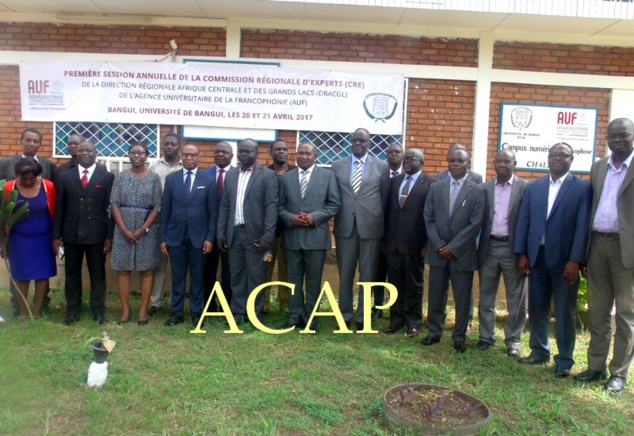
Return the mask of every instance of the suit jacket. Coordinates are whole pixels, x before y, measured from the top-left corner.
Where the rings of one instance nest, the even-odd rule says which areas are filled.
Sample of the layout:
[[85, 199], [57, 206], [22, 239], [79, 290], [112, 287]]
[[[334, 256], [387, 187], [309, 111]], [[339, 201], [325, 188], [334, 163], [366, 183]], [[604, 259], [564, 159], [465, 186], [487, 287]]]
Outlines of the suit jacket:
[[[483, 177], [479, 174], [468, 170], [467, 174], [467, 178], [471, 180], [477, 184], [482, 184], [483, 182]], [[448, 170], [444, 170], [444, 171], [438, 173], [433, 176], [433, 180], [434, 179], [438, 181], [439, 180], [449, 179]]]
[[[634, 251], [628, 244], [634, 242], [634, 164], [628, 168], [617, 198], [617, 208], [622, 260], [623, 266], [629, 269], [634, 268]], [[606, 157], [594, 163], [591, 169], [591, 182], [593, 193], [593, 197], [591, 210], [590, 229], [594, 220], [596, 212], [602, 192], [607, 171], [607, 165], [610, 157]]]
[[[276, 226], [278, 218], [278, 179], [274, 171], [268, 169], [256, 162], [246, 188], [243, 206], [245, 221], [245, 229], [249, 238], [255, 240], [263, 239], [270, 243], [274, 243]], [[238, 181], [241, 170], [237, 169], [227, 174], [224, 181], [224, 191], [220, 207], [218, 222], [217, 237], [227, 242], [229, 248], [232, 244], [235, 221], [235, 212], [237, 199]]]
[[421, 252], [427, 241], [427, 234], [424, 222], [424, 206], [431, 185], [434, 181], [428, 174], [421, 172], [416, 182], [411, 186], [406, 201], [401, 209], [400, 204], [400, 187], [407, 174], [402, 174], [390, 180], [390, 193], [386, 219], [386, 248], [388, 252], [399, 252], [403, 254], [414, 256], [420, 256]]
[[451, 180], [447, 178], [432, 184], [426, 200], [424, 212], [425, 225], [428, 237], [428, 246], [426, 251], [425, 262], [434, 267], [445, 267], [448, 261], [439, 256], [437, 250], [446, 245], [457, 259], [451, 261], [453, 266], [459, 271], [474, 271], [477, 267], [477, 260], [476, 239], [483, 223], [486, 202], [485, 193], [481, 186], [472, 181], [467, 177], [457, 197], [454, 205], [453, 214], [450, 214], [449, 208], [450, 186]]
[[561, 186], [550, 213], [547, 217], [550, 174], [529, 183], [522, 201], [517, 224], [514, 249], [515, 253], [528, 255], [530, 266], [535, 266], [542, 236], [545, 236], [544, 252], [546, 264], [550, 269], [563, 271], [565, 265], [569, 260], [585, 265], [591, 202], [591, 190], [590, 183], [569, 173]]
[[359, 192], [355, 196], [350, 183], [352, 155], [333, 162], [331, 169], [336, 176], [341, 197], [341, 209], [334, 219], [334, 235], [340, 237], [349, 237], [352, 233], [354, 223], [356, 218], [357, 231], [362, 239], [376, 239], [384, 236], [384, 213], [386, 209], [389, 196], [389, 168], [386, 162], [372, 156], [367, 156], [366, 165]]
[[[486, 204], [484, 220], [478, 248], [478, 261], [480, 269], [484, 265], [486, 258], [492, 226], [495, 200], [494, 195], [496, 178], [494, 177], [482, 185], [486, 193], [487, 200]], [[510, 247], [514, 247], [516, 226], [520, 208], [521, 202], [528, 184], [526, 180], [518, 177], [515, 175], [512, 187], [508, 215], [508, 227]]]
[[[329, 220], [339, 212], [341, 205], [340, 194], [335, 175], [332, 171], [314, 165], [312, 170], [304, 198], [301, 197], [299, 178], [299, 170], [296, 168], [281, 175], [280, 180], [279, 213], [279, 222], [283, 225], [282, 238], [283, 248], [289, 250], [326, 250], [331, 248], [331, 240], [329, 224]], [[314, 221], [314, 227], [294, 227], [291, 223], [291, 217], [301, 212], [311, 213]]]
[[97, 164], [85, 190], [80, 182], [79, 170], [70, 170], [61, 174], [61, 179], [58, 185], [58, 199], [56, 208], [53, 232], [53, 238], [61, 238], [64, 243], [79, 244], [102, 244], [105, 239], [112, 239], [114, 228], [114, 221], [110, 215], [110, 197], [114, 176], [102, 165]]
[[57, 184], [61, 178], [61, 174], [71, 169], [72, 169], [76, 168], [78, 164], [76, 159], [75, 158], [71, 158], [71, 159], [55, 167], [54, 172], [54, 178]]
[[165, 242], [167, 246], [177, 247], [183, 242], [186, 229], [193, 247], [202, 249], [204, 241], [215, 242], [218, 211], [218, 205], [216, 195], [215, 179], [199, 168], [192, 183], [190, 195], [188, 196], [185, 188], [183, 170], [177, 171], [168, 175], [165, 180], [165, 186], [162, 199], [160, 216], [161, 222], [161, 242]]
[[[217, 166], [213, 166], [204, 170], [205, 173], [209, 175], [213, 178], [214, 182], [216, 181], [216, 176]], [[223, 194], [225, 190], [225, 182], [227, 175], [231, 172], [233, 172], [237, 171], [236, 167], [229, 165], [229, 169], [225, 172], [223, 182]], [[222, 198], [222, 195], [218, 196], [216, 196], [217, 203], [219, 209]]]
[[[10, 180], [16, 178], [15, 169], [15, 165], [18, 160], [22, 158], [22, 154], [19, 154], [0, 159], [0, 179]], [[55, 170], [56, 166], [53, 162], [46, 158], [38, 156], [38, 161], [43, 169], [41, 177], [56, 183], [55, 177], [56, 175]]]

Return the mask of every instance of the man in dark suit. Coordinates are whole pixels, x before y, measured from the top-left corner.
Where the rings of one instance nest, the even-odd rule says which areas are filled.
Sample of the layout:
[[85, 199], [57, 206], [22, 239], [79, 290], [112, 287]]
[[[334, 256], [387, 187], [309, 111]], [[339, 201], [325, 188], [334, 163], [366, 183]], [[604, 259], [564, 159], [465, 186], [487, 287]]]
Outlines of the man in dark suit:
[[[372, 282], [375, 278], [379, 251], [384, 232], [384, 212], [386, 208], [389, 194], [389, 172], [387, 163], [367, 154], [371, 143], [371, 138], [367, 129], [359, 128], [353, 134], [351, 142], [352, 146], [352, 155], [336, 161], [332, 165], [332, 170], [337, 178], [342, 203], [340, 211], [334, 218], [334, 232], [336, 244], [337, 260], [340, 278], [339, 301], [340, 310], [348, 327], [353, 316], [353, 283], [357, 266], [359, 263], [359, 281], [364, 282]], [[364, 330], [364, 292], [359, 292], [356, 318], [358, 331]]]
[[78, 167], [61, 174], [53, 231], [53, 249], [58, 254], [63, 241], [65, 257], [65, 295], [67, 306], [67, 315], [61, 324], [69, 326], [79, 319], [81, 307], [82, 289], [82, 262], [85, 254], [90, 278], [90, 304], [93, 317], [100, 324], [106, 324], [105, 311], [106, 281], [105, 265], [106, 253], [110, 252], [115, 223], [109, 215], [110, 197], [114, 176], [102, 165], [96, 164], [97, 152], [94, 144], [86, 141], [79, 144], [77, 152]]
[[494, 162], [496, 177], [484, 183], [483, 187], [487, 195], [486, 211], [478, 248], [478, 256], [480, 291], [479, 300], [479, 328], [480, 338], [476, 347], [484, 351], [495, 343], [494, 332], [496, 317], [496, 300], [501, 275], [503, 275], [505, 285], [508, 317], [505, 323], [505, 343], [508, 356], [519, 358], [519, 352], [521, 337], [526, 321], [526, 279], [518, 269], [518, 258], [513, 251], [516, 227], [521, 201], [529, 182], [514, 175], [514, 169], [516, 165], [515, 153], [511, 150], [505, 149], [497, 152]]
[[211, 252], [216, 235], [217, 211], [216, 189], [214, 179], [204, 172], [198, 169], [199, 155], [198, 147], [188, 144], [182, 148], [181, 156], [183, 163], [182, 171], [174, 172], [166, 177], [161, 207], [161, 242], [160, 247], [163, 254], [169, 255], [172, 274], [172, 287], [170, 309], [170, 318], [163, 324], [170, 327], [183, 322], [186, 277], [189, 269], [190, 281], [189, 299], [192, 324], [195, 328], [199, 323], [204, 307], [204, 271], [206, 255]]
[[23, 157], [31, 157], [38, 161], [43, 169], [41, 178], [48, 179], [55, 183], [55, 169], [56, 165], [48, 159], [37, 154], [41, 146], [42, 136], [38, 130], [33, 128], [26, 128], [21, 134], [20, 140], [23, 149], [22, 154], [7, 157], [0, 160], [0, 180], [11, 180], [16, 178], [14, 167], [16, 162]]
[[[331, 248], [329, 221], [340, 209], [340, 196], [335, 176], [331, 171], [313, 165], [316, 159], [316, 148], [311, 142], [299, 144], [297, 151], [297, 162], [299, 167], [284, 174], [280, 177], [279, 219], [283, 226], [282, 241], [286, 256], [288, 278], [289, 282], [295, 285], [294, 293], [290, 296], [290, 307], [288, 321], [284, 328], [305, 325], [314, 309], [321, 290], [323, 268], [327, 250]], [[306, 296], [304, 299], [303, 284], [306, 279]], [[316, 329], [316, 321], [312, 321], [311, 329]]]
[[574, 378], [579, 381], [588, 382], [607, 378], [606, 368], [612, 334], [611, 319], [612, 307], [616, 306], [616, 332], [614, 336], [613, 356], [609, 365], [610, 377], [603, 388], [612, 394], [624, 390], [634, 356], [634, 251], [630, 245], [634, 240], [634, 170], [633, 163], [634, 125], [630, 119], [620, 118], [609, 123], [607, 131], [607, 144], [612, 154], [593, 164], [591, 171], [591, 182], [593, 193], [591, 213], [591, 233], [588, 254], [588, 302], [591, 338], [588, 350], [588, 369]]
[[477, 267], [476, 239], [482, 225], [485, 209], [485, 194], [482, 188], [466, 176], [470, 163], [469, 154], [463, 149], [457, 147], [448, 157], [448, 165], [451, 179], [445, 179], [432, 184], [425, 203], [424, 217], [428, 240], [425, 261], [430, 267], [429, 300], [428, 316], [429, 334], [421, 343], [428, 346], [439, 342], [443, 333], [442, 326], [443, 310], [446, 299], [445, 294], [446, 283], [451, 280], [456, 308], [456, 321], [452, 336], [455, 350], [460, 353], [466, 351], [465, 341], [468, 322], [474, 271]]
[[425, 203], [433, 179], [421, 170], [424, 162], [423, 152], [417, 149], [407, 149], [403, 161], [403, 169], [405, 173], [391, 179], [390, 194], [387, 212], [385, 244], [388, 264], [388, 280], [399, 290], [396, 302], [390, 309], [390, 325], [382, 331], [387, 334], [394, 334], [405, 325], [406, 329], [405, 338], [418, 336], [422, 321], [423, 283], [423, 271], [420, 267], [420, 260], [424, 255], [427, 238], [423, 216]]
[[67, 142], [67, 150], [70, 157], [70, 160], [62, 164], [57, 166], [54, 171], [55, 176], [55, 180], [59, 182], [62, 173], [70, 169], [73, 169], [77, 167], [77, 149], [80, 143], [84, 142], [85, 138], [80, 135], [75, 133], [70, 135]]
[[[232, 294], [230, 269], [229, 264], [228, 253], [221, 250], [218, 244], [215, 244], [211, 252], [207, 257], [205, 269], [205, 304], [210, 296], [217, 277], [218, 266], [220, 265], [221, 271], [221, 286], [226, 300], [230, 305]], [[233, 157], [233, 151], [230, 144], [224, 141], [220, 141], [216, 146], [214, 150], [214, 159], [215, 165], [205, 170], [216, 182], [216, 196], [219, 209], [224, 187], [224, 183], [226, 176], [231, 172], [238, 170], [231, 165]], [[216, 301], [212, 300], [207, 311], [216, 312], [218, 307]]]
[[579, 266], [585, 264], [588, 238], [591, 192], [590, 183], [568, 173], [574, 157], [572, 148], [567, 143], [558, 143], [551, 147], [548, 154], [548, 163], [550, 174], [530, 183], [523, 198], [517, 224], [514, 251], [520, 255], [519, 262], [520, 271], [529, 278], [530, 355], [518, 361], [524, 364], [539, 364], [550, 362], [549, 332], [551, 300], [554, 300], [556, 337], [559, 354], [555, 356], [555, 376], [559, 378], [567, 377], [574, 363], [573, 354], [575, 343], [575, 322], [574, 318], [579, 284]]
[[[403, 149], [401, 143], [395, 142], [388, 147], [385, 152], [389, 169], [390, 180], [402, 174], [403, 174]], [[373, 296], [372, 319], [373, 321], [383, 317], [383, 311], [375, 307], [384, 305], [385, 288], [382, 286], [376, 286], [372, 288]], [[375, 282], [385, 282], [387, 278], [388, 268], [388, 260], [383, 245], [379, 253], [379, 257], [376, 270]]]
[[[272, 259], [268, 263], [266, 281], [268, 282], [272, 281], [275, 267], [277, 263], [277, 277], [278, 281], [287, 282], [287, 270], [285, 256], [285, 251], [282, 247], [282, 231], [283, 225], [278, 222], [276, 230], [276, 238], [271, 249]], [[296, 167], [288, 162], [288, 146], [284, 140], [278, 139], [271, 144], [269, 153], [274, 162], [267, 167], [274, 171], [279, 177], [285, 173]], [[285, 312], [289, 312], [289, 290], [283, 287], [277, 287], [279, 309]], [[271, 287], [266, 287], [264, 310], [267, 314], [270, 309], [270, 301]]]
[[[267, 262], [265, 254], [271, 247], [275, 238], [275, 230], [278, 218], [278, 181], [275, 173], [256, 162], [258, 154], [258, 143], [252, 139], [245, 139], [238, 144], [238, 158], [241, 164], [239, 170], [227, 174], [218, 219], [218, 244], [222, 250], [228, 250], [231, 276], [232, 293], [231, 310], [237, 324], [244, 324], [247, 320], [247, 300], [251, 292], [258, 286], [265, 283]], [[258, 320], [263, 321], [264, 293], [259, 293], [255, 302], [255, 310]]]

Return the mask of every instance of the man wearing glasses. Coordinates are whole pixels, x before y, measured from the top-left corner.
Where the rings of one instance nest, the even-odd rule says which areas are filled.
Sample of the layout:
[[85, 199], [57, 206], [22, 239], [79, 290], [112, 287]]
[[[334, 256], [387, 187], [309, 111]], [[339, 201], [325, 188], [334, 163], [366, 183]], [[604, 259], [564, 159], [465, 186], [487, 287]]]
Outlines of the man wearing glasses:
[[[353, 317], [353, 284], [357, 263], [359, 264], [359, 282], [372, 282], [375, 276], [381, 242], [384, 232], [384, 213], [386, 209], [389, 192], [389, 171], [387, 163], [367, 154], [372, 142], [368, 129], [360, 128], [353, 133], [351, 142], [352, 155], [336, 161], [332, 164], [332, 170], [336, 176], [341, 198], [341, 209], [334, 219], [334, 232], [336, 244], [337, 260], [340, 277], [339, 304], [344, 319], [348, 328]], [[357, 331], [364, 330], [364, 293], [359, 292], [356, 320]]]
[[550, 362], [549, 332], [551, 300], [554, 298], [556, 338], [559, 354], [554, 357], [555, 364], [554, 373], [557, 378], [567, 378], [574, 363], [573, 354], [575, 343], [575, 322], [574, 317], [578, 291], [580, 266], [585, 264], [591, 201], [590, 183], [569, 173], [574, 157], [571, 146], [563, 142], [552, 145], [547, 156], [550, 174], [530, 183], [523, 198], [517, 223], [514, 252], [519, 255], [519, 267], [522, 274], [529, 277], [530, 356], [519, 359], [519, 363], [533, 365]]

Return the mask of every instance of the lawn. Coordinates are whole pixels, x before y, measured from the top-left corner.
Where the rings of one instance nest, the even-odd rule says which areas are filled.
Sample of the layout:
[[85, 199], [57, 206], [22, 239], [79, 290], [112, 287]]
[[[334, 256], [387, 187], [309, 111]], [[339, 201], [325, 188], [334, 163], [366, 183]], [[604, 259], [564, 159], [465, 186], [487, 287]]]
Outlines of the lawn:
[[[114, 322], [102, 327], [90, 320], [85, 306], [81, 321], [72, 327], [60, 326], [63, 291], [53, 292], [53, 312], [48, 318], [19, 324], [9, 313], [8, 291], [0, 291], [0, 312], [7, 322], [0, 324], [0, 434], [211, 434], [215, 435], [306, 434], [350, 434], [355, 435], [408, 434], [388, 424], [381, 410], [381, 397], [387, 388], [404, 381], [432, 383], [460, 389], [485, 401], [494, 415], [485, 434], [629, 434], [634, 426], [633, 387], [618, 396], [603, 394], [600, 384], [582, 385], [570, 379], [554, 379], [551, 366], [522, 367], [505, 355], [502, 341], [483, 353], [472, 346], [477, 342], [477, 325], [470, 338], [468, 351], [460, 356], [452, 350], [449, 330], [438, 345], [423, 348], [416, 339], [382, 335], [333, 334], [334, 320], [323, 321], [319, 335], [298, 334], [270, 335], [246, 326], [244, 335], [224, 334], [220, 318], [209, 321], [206, 334], [190, 334], [190, 323], [168, 328], [161, 326], [168, 313], [159, 314], [142, 328], [133, 323], [118, 327], [118, 304], [115, 293], [109, 295], [107, 316]], [[104, 330], [118, 343], [109, 358], [109, 379], [102, 390], [88, 389], [84, 383], [93, 352], [83, 346], [86, 339]], [[588, 334], [578, 333], [575, 373], [585, 369]], [[271, 312], [266, 321], [270, 327], [279, 327], [286, 320], [281, 312]], [[385, 318], [373, 324], [378, 331], [388, 325]], [[524, 334], [522, 352], [527, 354], [528, 333]], [[132, 305], [138, 307], [138, 294]]]

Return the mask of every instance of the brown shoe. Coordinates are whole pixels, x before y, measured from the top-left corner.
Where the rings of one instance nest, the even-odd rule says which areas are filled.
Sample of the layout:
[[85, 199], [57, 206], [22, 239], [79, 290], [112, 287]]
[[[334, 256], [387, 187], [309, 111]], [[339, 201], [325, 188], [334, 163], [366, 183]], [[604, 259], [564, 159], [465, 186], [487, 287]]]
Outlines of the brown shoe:
[[404, 337], [409, 338], [418, 336], [419, 332], [419, 330], [415, 328], [410, 328], [412, 329], [409, 329], [405, 332]]
[[400, 325], [392, 325], [393, 324], [390, 325], [384, 329], [383, 328], [383, 333], [386, 334], [390, 335], [394, 334], [404, 326]]

